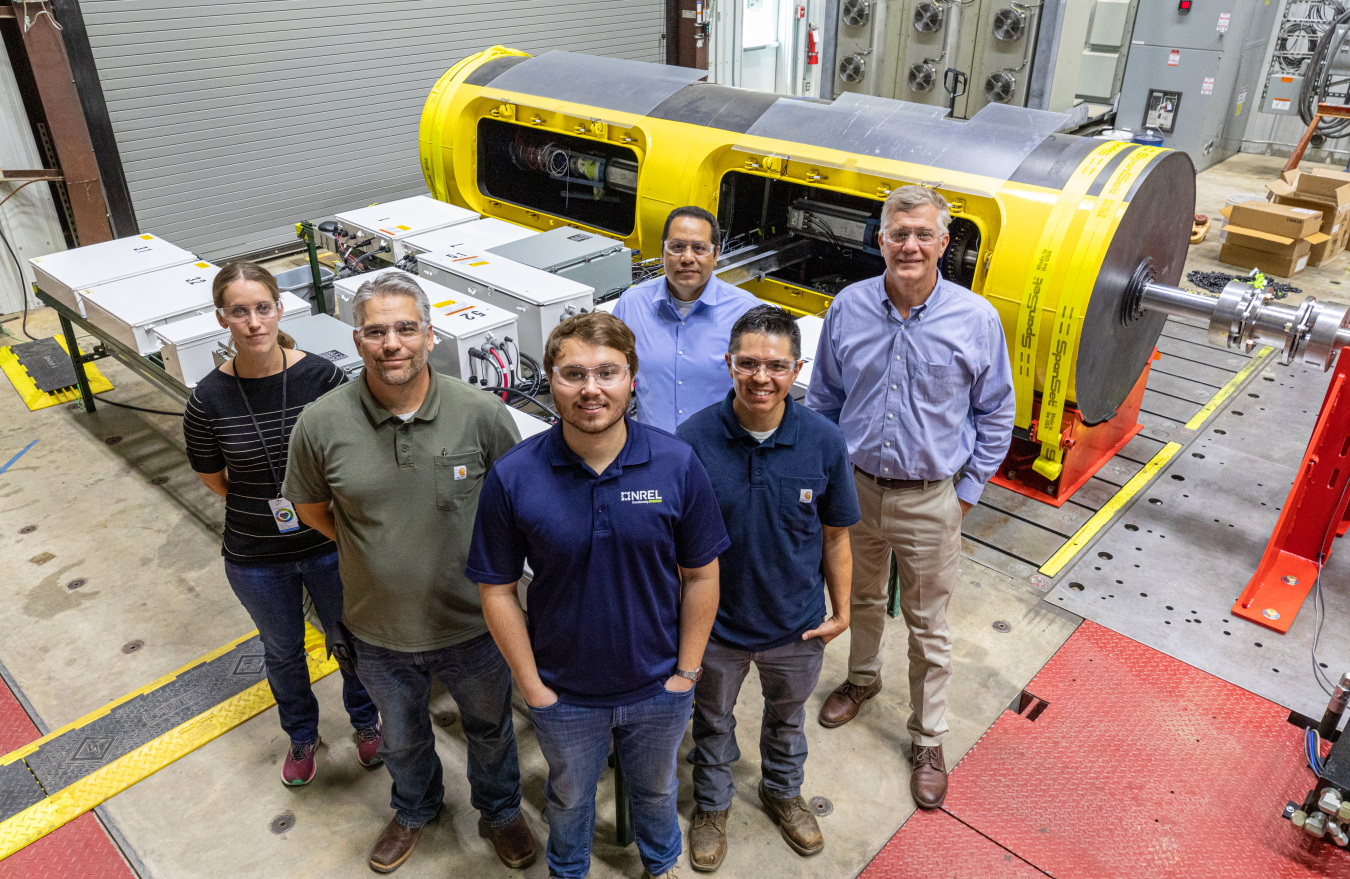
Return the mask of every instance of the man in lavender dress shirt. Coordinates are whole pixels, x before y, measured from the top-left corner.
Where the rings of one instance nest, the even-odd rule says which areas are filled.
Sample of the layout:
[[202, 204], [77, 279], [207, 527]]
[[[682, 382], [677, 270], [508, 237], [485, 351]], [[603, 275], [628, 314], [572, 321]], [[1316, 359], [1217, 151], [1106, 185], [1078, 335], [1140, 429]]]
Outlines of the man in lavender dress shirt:
[[887, 267], [883, 276], [854, 284], [839, 293], [826, 314], [806, 404], [840, 425], [847, 441], [863, 518], [849, 530], [853, 557], [849, 676], [827, 699], [818, 717], [822, 726], [837, 727], [855, 718], [864, 702], [880, 691], [889, 550], [898, 562], [902, 612], [909, 631], [909, 682], [912, 711], [907, 726], [914, 745], [910, 788], [919, 807], [936, 809], [946, 799], [947, 775], [941, 747], [951, 671], [951, 640], [945, 612], [958, 576], [961, 519], [976, 502], [1008, 450], [1015, 410], [1012, 376], [1003, 330], [995, 309], [983, 298], [941, 277], [936, 266], [948, 243], [949, 205], [937, 191], [914, 185], [897, 188], [884, 203], [878, 240]]

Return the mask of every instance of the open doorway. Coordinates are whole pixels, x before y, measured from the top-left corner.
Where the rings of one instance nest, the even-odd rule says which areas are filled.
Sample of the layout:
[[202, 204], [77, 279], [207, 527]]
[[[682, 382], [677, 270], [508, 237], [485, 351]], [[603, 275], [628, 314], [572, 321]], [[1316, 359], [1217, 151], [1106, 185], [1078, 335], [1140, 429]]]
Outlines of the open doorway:
[[819, 93], [819, 45], [825, 0], [715, 0], [712, 11], [711, 81], [734, 86], [795, 96], [813, 97]]

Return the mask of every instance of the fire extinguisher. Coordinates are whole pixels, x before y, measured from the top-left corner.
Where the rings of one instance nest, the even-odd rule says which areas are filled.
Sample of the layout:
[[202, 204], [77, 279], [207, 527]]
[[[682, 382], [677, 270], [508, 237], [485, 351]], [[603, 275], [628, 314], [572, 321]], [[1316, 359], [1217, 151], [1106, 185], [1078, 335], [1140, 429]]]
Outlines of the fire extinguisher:
[[807, 65], [819, 65], [819, 40], [818, 33], [819, 29], [815, 27], [808, 28], [807, 59]]

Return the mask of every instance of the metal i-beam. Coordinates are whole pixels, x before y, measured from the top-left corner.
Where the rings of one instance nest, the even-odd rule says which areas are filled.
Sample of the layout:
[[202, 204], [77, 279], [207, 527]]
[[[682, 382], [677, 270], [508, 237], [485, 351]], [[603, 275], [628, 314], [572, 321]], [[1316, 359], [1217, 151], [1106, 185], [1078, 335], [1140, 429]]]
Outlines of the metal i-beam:
[[66, 184], [76, 228], [75, 232], [80, 246], [112, 240], [112, 236], [97, 160], [65, 48], [49, 2], [27, 2], [15, 8], [16, 18]]

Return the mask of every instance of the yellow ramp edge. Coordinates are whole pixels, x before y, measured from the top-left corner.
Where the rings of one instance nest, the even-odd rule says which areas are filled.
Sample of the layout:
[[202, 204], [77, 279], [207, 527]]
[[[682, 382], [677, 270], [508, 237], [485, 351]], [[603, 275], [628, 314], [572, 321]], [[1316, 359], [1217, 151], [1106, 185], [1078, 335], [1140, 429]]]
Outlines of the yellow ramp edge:
[[[0, 347], [0, 369], [10, 380], [24, 403], [30, 411], [36, 411], [80, 399], [79, 389], [75, 386], [52, 393], [46, 393], [38, 389], [9, 346]], [[87, 363], [85, 369], [92, 393], [97, 394], [112, 390], [114, 385], [91, 363]], [[53, 338], [69, 353], [64, 337], [56, 334]]]
[[[234, 696], [0, 823], [0, 860], [45, 836], [168, 765], [251, 719], [276, 704], [268, 682], [263, 680]], [[152, 684], [114, 702], [16, 752], [6, 755], [3, 762], [11, 762], [21, 753], [31, 753], [40, 743], [104, 715], [114, 706], [163, 684], [185, 670], [223, 654], [257, 632], [240, 638]], [[317, 682], [337, 669], [336, 660], [324, 659], [324, 640], [322, 634], [306, 624], [306, 649], [311, 682]]]

